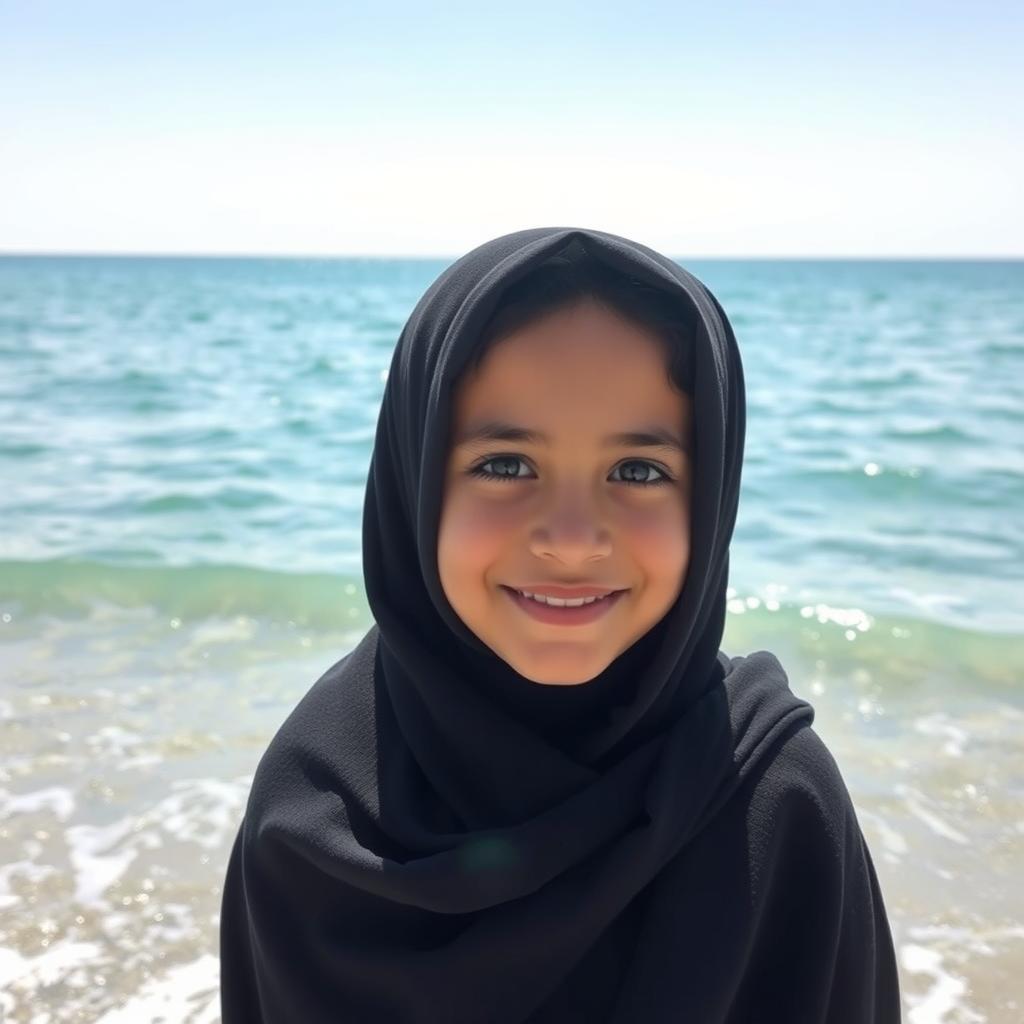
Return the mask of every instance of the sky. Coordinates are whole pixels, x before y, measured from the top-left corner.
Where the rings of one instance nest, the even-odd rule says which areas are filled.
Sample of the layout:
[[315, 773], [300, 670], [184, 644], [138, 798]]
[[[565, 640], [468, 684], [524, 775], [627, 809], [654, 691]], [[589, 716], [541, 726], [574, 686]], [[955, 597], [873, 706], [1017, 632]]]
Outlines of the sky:
[[1024, 257], [1024, 4], [1004, 2], [813, 2], [720, 4], [522, 1], [492, 10], [481, 3], [230, 2], [0, 0], [0, 252], [60, 252], [453, 256], [505, 231], [548, 225], [589, 227], [623, 234], [678, 256]]

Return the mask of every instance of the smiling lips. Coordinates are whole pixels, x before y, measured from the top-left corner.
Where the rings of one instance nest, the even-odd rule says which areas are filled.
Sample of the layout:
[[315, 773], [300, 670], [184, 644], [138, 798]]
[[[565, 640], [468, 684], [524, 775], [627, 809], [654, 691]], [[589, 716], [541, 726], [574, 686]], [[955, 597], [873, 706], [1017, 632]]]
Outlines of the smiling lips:
[[624, 588], [619, 588], [608, 586], [585, 585], [577, 586], [562, 586], [550, 584], [540, 584], [511, 588], [521, 593], [553, 598], [561, 600], [571, 600], [590, 597], [601, 598]]
[[602, 617], [614, 606], [627, 590], [596, 587], [559, 588], [546, 585], [533, 590], [528, 589], [520, 590], [502, 585], [502, 588], [519, 607], [533, 618], [542, 622], [559, 625], [585, 624]]

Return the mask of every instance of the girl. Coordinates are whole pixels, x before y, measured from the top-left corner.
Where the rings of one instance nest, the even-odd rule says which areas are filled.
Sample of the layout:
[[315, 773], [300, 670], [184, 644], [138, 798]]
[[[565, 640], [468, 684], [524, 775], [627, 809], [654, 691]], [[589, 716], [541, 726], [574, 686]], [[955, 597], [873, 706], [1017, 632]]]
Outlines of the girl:
[[544, 227], [488, 241], [453, 264], [426, 290], [399, 338], [383, 396], [363, 510], [363, 566], [373, 626], [354, 650], [325, 673], [286, 720], [261, 759], [227, 870], [221, 920], [223, 1024], [485, 1024], [821, 1022], [889, 1024], [900, 1020], [896, 959], [875, 870], [837, 764], [812, 728], [813, 708], [792, 693], [781, 665], [768, 651], [735, 658], [721, 652], [730, 543], [739, 492], [745, 420], [742, 368], [732, 328], [714, 295], [676, 263], [640, 244], [602, 231]]

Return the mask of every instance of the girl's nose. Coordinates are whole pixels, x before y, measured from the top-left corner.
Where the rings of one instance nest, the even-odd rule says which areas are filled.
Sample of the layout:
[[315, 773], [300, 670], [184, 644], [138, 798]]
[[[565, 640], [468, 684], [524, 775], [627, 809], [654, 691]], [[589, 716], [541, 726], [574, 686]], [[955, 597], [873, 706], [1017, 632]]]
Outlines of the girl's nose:
[[563, 491], [546, 504], [530, 535], [530, 552], [540, 558], [554, 558], [569, 564], [607, 557], [611, 552], [611, 532], [597, 504], [576, 492], [570, 493]]

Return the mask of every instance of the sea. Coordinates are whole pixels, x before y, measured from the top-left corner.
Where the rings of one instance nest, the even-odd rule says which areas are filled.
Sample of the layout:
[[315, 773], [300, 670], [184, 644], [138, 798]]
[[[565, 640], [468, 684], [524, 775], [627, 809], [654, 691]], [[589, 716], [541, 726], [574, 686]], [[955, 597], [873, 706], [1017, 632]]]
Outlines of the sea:
[[[379, 406], [393, 349], [408, 313], [450, 259], [6, 256], [0, 262], [0, 1018], [15, 1024], [62, 1022], [213, 1024], [218, 1020], [218, 922], [224, 870], [257, 762], [277, 728], [318, 676], [348, 651], [371, 625], [361, 572], [361, 506]], [[716, 294], [733, 323], [743, 355], [748, 397], [747, 445], [739, 517], [731, 551], [727, 654], [773, 650], [786, 667], [793, 691], [816, 707], [814, 727], [838, 761], [876, 865], [897, 949], [907, 1024], [1019, 1024], [1024, 1014], [1024, 260], [679, 260]]]

